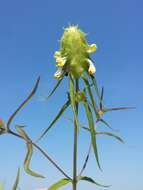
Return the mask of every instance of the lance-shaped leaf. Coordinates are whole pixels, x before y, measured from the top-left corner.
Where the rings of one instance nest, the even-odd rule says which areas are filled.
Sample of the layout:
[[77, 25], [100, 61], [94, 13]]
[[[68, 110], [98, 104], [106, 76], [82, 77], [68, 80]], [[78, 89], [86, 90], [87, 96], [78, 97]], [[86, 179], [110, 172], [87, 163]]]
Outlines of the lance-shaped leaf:
[[56, 190], [70, 183], [72, 183], [72, 180], [68, 179], [69, 178], [65, 178], [63, 179], [62, 179], [54, 184], [47, 189], [50, 190]]
[[97, 106], [95, 101], [94, 98], [90, 85], [86, 77], [82, 77], [87, 88], [89, 96], [90, 96], [91, 102], [94, 110], [97, 118], [99, 118], [99, 116]]
[[95, 157], [99, 168], [101, 169], [99, 161], [98, 150], [97, 149], [96, 138], [94, 125], [94, 121], [93, 117], [92, 112], [89, 105], [87, 101], [86, 102], [85, 100], [84, 105], [86, 112], [87, 117], [90, 131], [91, 137], [92, 146], [94, 151]]
[[104, 93], [104, 89], [103, 86], [101, 92], [100, 105], [100, 110], [104, 109], [103, 108], [103, 97]]
[[105, 187], [106, 188], [111, 186], [107, 185], [103, 185], [97, 182], [91, 178], [86, 176], [80, 176], [78, 179], [78, 181], [83, 180], [83, 181], [87, 181], [88, 182], [96, 185], [101, 187]]
[[100, 95], [99, 90], [97, 84], [96, 78], [94, 76], [90, 75], [90, 77], [94, 86], [96, 93], [98, 98], [100, 99]]
[[10, 125], [12, 122], [17, 113], [23, 108], [25, 104], [29, 102], [32, 97], [33, 97], [37, 90], [39, 84], [40, 78], [40, 76], [37, 80], [35, 85], [32, 91], [29, 95], [20, 105], [16, 110], [10, 117], [7, 123], [7, 127], [9, 130]]
[[112, 128], [108, 123], [109, 122], [107, 122], [103, 119], [100, 118], [98, 121], [102, 123], [109, 128], [114, 131], [116, 130]]
[[56, 84], [53, 89], [48, 96], [49, 97], [44, 98], [47, 100], [53, 95], [61, 83], [63, 79], [63, 78], [59, 80]]
[[50, 124], [44, 131], [40, 136], [37, 141], [41, 140], [51, 128], [58, 120], [69, 106], [70, 104], [70, 100], [68, 100], [62, 107], [54, 119]]
[[27, 148], [27, 152], [24, 162], [24, 169], [26, 173], [30, 175], [36, 177], [43, 178], [45, 177], [35, 172], [30, 169], [30, 164], [32, 157], [33, 153], [33, 149], [32, 142], [31, 140], [23, 129], [17, 126], [16, 127], [17, 132], [22, 136], [22, 137], [26, 142]]
[[69, 86], [70, 96], [71, 103], [74, 116], [74, 120], [77, 127], [79, 130], [78, 118], [77, 117], [77, 113], [75, 101], [75, 95], [74, 90], [75, 92], [74, 87], [74, 82], [71, 76], [70, 78], [70, 82]]
[[[95, 132], [96, 135], [105, 135], [110, 136], [114, 138], [122, 143], [124, 143], [123, 139], [120, 137], [112, 133], [108, 132]], [[81, 126], [82, 128], [89, 132], [90, 132], [90, 129], [84, 126]]]
[[20, 168], [18, 168], [17, 175], [15, 182], [12, 188], [12, 190], [17, 190], [20, 178]]
[[122, 143], [124, 143], [123, 139], [120, 137], [112, 133], [108, 132], [96, 132], [96, 135], [105, 135], [110, 136], [114, 138]]
[[120, 107], [118, 108], [104, 108], [103, 110], [104, 114], [106, 112], [117, 111], [124, 110], [135, 109], [135, 107]]

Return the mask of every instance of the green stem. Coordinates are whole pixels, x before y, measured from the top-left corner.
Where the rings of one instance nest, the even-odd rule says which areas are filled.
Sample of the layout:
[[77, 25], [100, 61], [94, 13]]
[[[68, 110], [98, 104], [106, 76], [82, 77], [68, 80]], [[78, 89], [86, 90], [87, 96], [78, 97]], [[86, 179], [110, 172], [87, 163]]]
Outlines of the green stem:
[[[74, 122], [74, 144], [73, 159], [73, 190], [76, 190], [77, 188], [77, 142], [78, 128], [76, 120]], [[79, 83], [78, 79], [76, 79], [75, 83], [76, 81], [75, 91], [77, 92], [79, 89]], [[78, 117], [78, 104], [79, 103], [75, 102], [75, 105], [77, 117]]]

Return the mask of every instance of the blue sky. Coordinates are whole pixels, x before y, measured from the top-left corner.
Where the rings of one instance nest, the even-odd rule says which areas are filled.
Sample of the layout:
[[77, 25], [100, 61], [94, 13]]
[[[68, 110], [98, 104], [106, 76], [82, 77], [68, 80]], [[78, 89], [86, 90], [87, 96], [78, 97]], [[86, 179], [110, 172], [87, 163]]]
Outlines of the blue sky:
[[[122, 145], [108, 137], [99, 137], [98, 142], [100, 156], [103, 172], [99, 171], [92, 155], [85, 173], [100, 182], [106, 184], [113, 184], [108, 190], [143, 190], [143, 184], [142, 178], [143, 174], [143, 167], [142, 162], [143, 158], [142, 147], [143, 142], [142, 137], [143, 132], [142, 121], [142, 116], [143, 112], [142, 103], [143, 91], [142, 87], [143, 77], [142, 72], [143, 68], [142, 39], [143, 28], [142, 23], [143, 14], [142, 10], [143, 2], [140, 0], [124, 0], [116, 1], [114, 0], [102, 1], [91, 0], [87, 1], [76, 0], [70, 1], [63, 0], [59, 1], [42, 0], [44, 1], [33, 0], [27, 1], [9, 0], [0, 1], [0, 117], [6, 121], [11, 114], [28, 93], [32, 87], [37, 77], [41, 75], [41, 82], [37, 94], [33, 99], [17, 116], [13, 124], [23, 124], [28, 126], [26, 130], [32, 138], [36, 138], [38, 135], [49, 123], [66, 99], [67, 83], [65, 79], [60, 88], [49, 102], [41, 102], [40, 97], [48, 94], [56, 82], [53, 78], [53, 74], [55, 71], [55, 64], [52, 53], [60, 47], [58, 41], [63, 32], [62, 28], [70, 24], [77, 24], [88, 34], [88, 42], [98, 44], [98, 51], [93, 57], [96, 62], [97, 71], [96, 76], [99, 86], [105, 86], [105, 103], [109, 106], [135, 106], [137, 110], [107, 114], [106, 119], [118, 132], [125, 140], [125, 145]], [[72, 125], [63, 118], [57, 124], [41, 142], [41, 144], [58, 163], [70, 173], [72, 164], [72, 153], [71, 155], [73, 130]], [[9, 190], [14, 180], [18, 165], [22, 168], [23, 158], [26, 152], [25, 145], [20, 141], [10, 136], [1, 136], [0, 141], [0, 180], [6, 183], [6, 190]], [[60, 173], [46, 160], [37, 152], [35, 152], [31, 165], [35, 170], [45, 174], [47, 178], [43, 180], [36, 179], [25, 174], [22, 169], [20, 185], [22, 190], [30, 190], [39, 187], [48, 187], [49, 185], [62, 177]], [[88, 135], [81, 132], [79, 136], [79, 151], [78, 164], [80, 168], [89, 143]], [[79, 184], [78, 189], [86, 190], [88, 189], [92, 190], [101, 188], [83, 182]], [[71, 189], [68, 186], [62, 189]], [[100, 129], [104, 129], [102, 125]]]

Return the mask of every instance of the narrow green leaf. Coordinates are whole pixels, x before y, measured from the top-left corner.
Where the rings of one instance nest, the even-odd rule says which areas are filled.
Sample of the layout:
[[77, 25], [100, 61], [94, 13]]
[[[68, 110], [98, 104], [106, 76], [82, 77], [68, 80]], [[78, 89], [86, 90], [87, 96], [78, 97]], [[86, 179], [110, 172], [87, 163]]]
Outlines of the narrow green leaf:
[[105, 135], [110, 136], [114, 138], [122, 143], [124, 143], [123, 139], [120, 137], [112, 133], [108, 132], [96, 132], [96, 135]]
[[12, 188], [12, 190], [17, 190], [20, 178], [20, 168], [18, 168], [17, 176], [14, 184]]
[[91, 102], [94, 110], [97, 118], [99, 117], [97, 106], [95, 101], [94, 98], [90, 85], [86, 77], [82, 77], [87, 88], [89, 96], [90, 96]]
[[29, 102], [30, 99], [34, 96], [36, 92], [40, 81], [40, 76], [37, 80], [35, 85], [32, 91], [28, 97], [24, 100], [16, 110], [10, 117], [7, 123], [7, 128], [9, 128], [13, 120], [18, 112], [23, 108], [25, 104]]
[[50, 124], [44, 131], [40, 136], [37, 141], [41, 140], [51, 128], [58, 120], [69, 106], [70, 104], [70, 100], [68, 100], [62, 107], [54, 119]]
[[101, 93], [100, 106], [100, 110], [104, 109], [103, 108], [103, 100], [104, 92], [104, 88], [102, 87]]
[[98, 153], [96, 141], [96, 138], [94, 126], [94, 121], [92, 113], [89, 105], [88, 102], [86, 102], [85, 100], [84, 105], [86, 112], [87, 117], [90, 131], [91, 136], [91, 140], [95, 156], [97, 163], [99, 168], [101, 169], [99, 161]]
[[33, 153], [33, 148], [32, 143], [29, 143], [28, 141], [27, 146], [27, 154], [24, 161], [24, 169], [26, 173], [34, 177], [44, 178], [44, 176], [37, 173], [33, 171], [29, 168], [30, 166], [29, 167]]
[[69, 178], [66, 178], [62, 179], [48, 188], [48, 190], [55, 190], [59, 189], [59, 188], [64, 186], [68, 184], [68, 183], [72, 183], [72, 180], [68, 179]]
[[47, 100], [53, 95], [61, 83], [63, 79], [63, 78], [59, 80], [56, 84], [53, 89], [48, 96], [49, 97], [44, 98]]
[[15, 127], [17, 131], [23, 138], [26, 142], [31, 142], [30, 138], [28, 136], [24, 130], [23, 131], [23, 127], [22, 129], [21, 126], [16, 125]]
[[23, 129], [17, 126], [16, 127], [16, 128], [18, 132], [23, 138], [26, 142], [27, 148], [27, 152], [24, 162], [24, 169], [26, 173], [30, 175], [36, 177], [43, 178], [45, 177], [35, 172], [30, 169], [30, 164], [32, 157], [33, 153], [33, 149], [32, 142], [26, 133]]
[[115, 129], [114, 129], [108, 124], [109, 123], [102, 119], [98, 119], [100, 120], [98, 121], [102, 123], [112, 130], [115, 131]]
[[124, 110], [135, 109], [135, 107], [121, 107], [117, 108], [104, 108], [103, 111], [106, 112], [117, 111]]
[[91, 178], [86, 176], [80, 176], [78, 180], [81, 181], [79, 180], [83, 180], [91, 183], [101, 187], [105, 187], [106, 188], [111, 186], [107, 185], [103, 185], [97, 182]]
[[75, 95], [74, 90], [75, 92], [74, 87], [74, 82], [71, 76], [70, 78], [70, 82], [69, 86], [70, 96], [71, 103], [74, 116], [74, 120], [77, 127], [79, 130], [78, 118], [77, 117], [77, 113], [75, 101]]
[[[122, 143], [124, 143], [123, 139], [120, 137], [112, 133], [108, 132], [95, 132], [96, 135], [105, 135], [113, 137], [117, 140], [121, 142]], [[90, 132], [90, 129], [86, 127], [82, 126], [81, 125], [82, 128], [89, 132]]]
[[97, 84], [96, 78], [95, 77], [90, 75], [90, 77], [94, 86], [96, 93], [98, 98], [100, 99], [100, 94]]

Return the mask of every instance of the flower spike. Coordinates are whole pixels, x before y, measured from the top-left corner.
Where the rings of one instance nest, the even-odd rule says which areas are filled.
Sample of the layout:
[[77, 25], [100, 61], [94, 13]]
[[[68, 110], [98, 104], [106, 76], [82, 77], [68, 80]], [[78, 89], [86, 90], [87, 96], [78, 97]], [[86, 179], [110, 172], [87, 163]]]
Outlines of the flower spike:
[[[95, 68], [93, 64], [90, 60], [90, 56], [89, 54], [95, 52], [97, 48], [96, 44], [93, 44], [89, 45], [86, 39], [86, 34], [77, 26], [71, 26], [64, 28], [64, 32], [60, 40], [60, 48], [59, 50], [55, 52], [54, 57], [56, 61], [56, 66], [59, 67], [64, 67], [64, 69], [65, 73], [69, 74], [75, 79], [80, 78], [83, 73], [88, 71], [89, 75], [93, 75], [94, 74], [96, 69]], [[63, 77], [63, 69], [61, 69], [57, 71], [54, 76], [57, 79], [61, 79], [59, 78]], [[89, 61], [86, 60], [88, 60], [89, 58]]]

